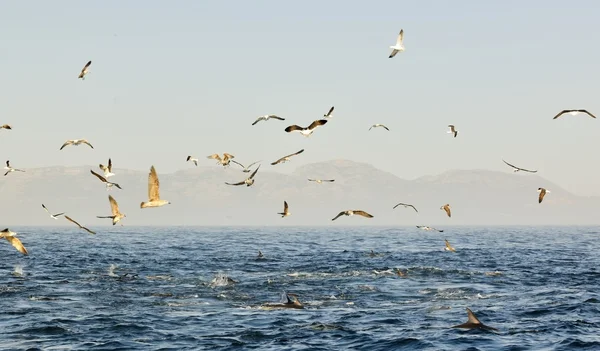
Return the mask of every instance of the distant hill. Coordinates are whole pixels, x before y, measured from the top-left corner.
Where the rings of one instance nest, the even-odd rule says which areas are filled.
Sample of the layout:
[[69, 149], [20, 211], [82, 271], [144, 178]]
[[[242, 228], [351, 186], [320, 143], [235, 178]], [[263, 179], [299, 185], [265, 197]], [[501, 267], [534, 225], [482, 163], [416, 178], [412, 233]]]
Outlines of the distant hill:
[[[139, 209], [139, 203], [147, 199], [147, 171], [135, 171], [115, 168], [112, 181], [120, 184], [124, 190], [113, 189], [107, 192], [103, 184], [90, 173], [90, 169], [98, 171], [97, 166], [67, 167], [54, 167], [27, 169], [25, 173], [16, 172], [0, 178], [1, 212], [0, 225], [71, 225], [62, 218], [56, 221], [48, 217], [41, 207], [42, 202], [54, 213], [64, 211], [82, 224], [91, 227], [110, 224], [108, 220], [97, 219], [95, 215], [110, 215], [108, 193], [112, 194], [127, 217], [123, 221], [124, 225], [409, 225], [433, 225], [441, 227], [455, 225], [482, 225], [599, 224], [600, 198], [576, 196], [535, 174], [524, 174], [478, 170], [453, 170], [437, 175], [405, 180], [366, 164], [343, 160], [302, 165], [290, 174], [277, 173], [278, 167], [291, 167], [262, 164], [253, 187], [224, 185], [224, 181], [233, 182], [241, 181], [248, 175], [235, 165], [225, 169], [217, 165], [209, 167], [193, 167], [170, 174], [164, 174], [157, 169], [161, 183], [161, 196], [173, 203], [161, 208]], [[361, 209], [375, 215], [373, 219], [342, 217], [334, 222], [330, 221], [340, 210]], [[537, 204], [537, 187], [545, 187], [551, 191], [542, 204]], [[275, 213], [282, 211], [284, 199], [288, 201], [293, 216], [283, 219]], [[400, 207], [395, 210], [391, 209], [398, 201], [415, 204], [420, 213]], [[439, 207], [448, 202], [454, 214], [448, 219]], [[307, 178], [336, 179], [333, 183], [310, 183]]]

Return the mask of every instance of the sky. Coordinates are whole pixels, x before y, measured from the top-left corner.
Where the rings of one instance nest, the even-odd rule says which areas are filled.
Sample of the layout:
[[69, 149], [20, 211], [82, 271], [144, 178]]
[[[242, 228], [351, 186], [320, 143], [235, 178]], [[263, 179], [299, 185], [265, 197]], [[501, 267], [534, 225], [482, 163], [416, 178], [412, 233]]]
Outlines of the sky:
[[[184, 161], [189, 154], [200, 158], [201, 164], [214, 164], [204, 156], [228, 151], [244, 164], [263, 159], [263, 165], [302, 148], [306, 151], [289, 164], [278, 166], [277, 171], [288, 172], [303, 164], [338, 159], [366, 162], [407, 180], [455, 169], [485, 169], [511, 172], [502, 159], [522, 167], [539, 170], [538, 174], [578, 195], [600, 195], [600, 165], [594, 152], [600, 145], [600, 121], [581, 115], [551, 120], [561, 109], [584, 108], [600, 116], [600, 103], [595, 86], [600, 79], [597, 18], [600, 14], [600, 3], [592, 1], [453, 1], [326, 1], [285, 2], [281, 1], [197, 1], [7, 2], [0, 2], [0, 29], [3, 34], [0, 58], [0, 123], [13, 125], [13, 131], [0, 130], [0, 158], [10, 159], [13, 166], [23, 169], [58, 165], [73, 166], [103, 163], [111, 156], [115, 168], [144, 170], [153, 165], [163, 174], [194, 166]], [[288, 124], [307, 125], [324, 114], [335, 105], [334, 117], [309, 138], [283, 132]], [[406, 51], [389, 60], [390, 48], [402, 27]], [[95, 149], [79, 146], [58, 150], [66, 139], [87, 138]], [[277, 114], [287, 121], [268, 121], [251, 126], [257, 115]], [[93, 62], [85, 81], [76, 78], [88, 59]], [[455, 124], [459, 132], [457, 139], [446, 133], [448, 124]], [[373, 123], [384, 123], [390, 130], [368, 130]]]

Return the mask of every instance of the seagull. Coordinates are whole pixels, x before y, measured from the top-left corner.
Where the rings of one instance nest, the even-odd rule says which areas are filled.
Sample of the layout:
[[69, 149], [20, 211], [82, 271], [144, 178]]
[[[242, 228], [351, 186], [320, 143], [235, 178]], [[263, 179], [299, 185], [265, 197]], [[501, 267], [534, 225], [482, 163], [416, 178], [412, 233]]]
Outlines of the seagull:
[[538, 199], [538, 203], [541, 203], [543, 200], [546, 194], [546, 193], [550, 193], [550, 191], [544, 188], [540, 188], [542, 187], [538, 188], [539, 195]]
[[106, 184], [106, 186], [107, 192], [113, 185], [120, 189], [122, 189], [119, 184], [110, 182], [104, 177], [101, 175], [97, 173], [92, 170], [89, 171], [94, 175], [101, 181]]
[[450, 133], [454, 135], [454, 137], [455, 139], [458, 133], [458, 130], [456, 130], [454, 125], [449, 125], [447, 126], [451, 129], [446, 133]]
[[188, 156], [186, 160], [186, 162], [190, 162], [190, 161], [194, 163], [196, 167], [198, 164], [198, 159], [196, 158], [191, 157], [193, 156]]
[[291, 212], [289, 212], [289, 208], [287, 203], [288, 202], [284, 201], [284, 209], [282, 213], [277, 213], [283, 216], [281, 218], [292, 215], [291, 214]]
[[474, 329], [481, 329], [494, 331], [498, 331], [498, 329], [485, 325], [479, 321], [479, 320], [469, 308], [466, 308], [466, 309], [468, 316], [468, 321], [465, 323], [451, 327], [453, 328]]
[[12, 130], [12, 127], [10, 125], [6, 124], [0, 126], [0, 130], [3, 129]]
[[56, 217], [63, 215], [64, 213], [65, 212], [61, 213], [55, 214], [54, 215], [49, 212], [49, 211], [43, 203], [42, 206], [45, 210], [50, 216], [52, 218], [56, 220], [59, 219]]
[[305, 149], [301, 149], [301, 150], [295, 153], [285, 156], [281, 158], [276, 161], [272, 162], [271, 165], [276, 165], [280, 163], [284, 163], [290, 161], [290, 157], [300, 154], [305, 151], [303, 150]]
[[451, 218], [451, 212], [449, 203], [444, 205], [439, 208], [442, 209], [445, 211], [449, 218], [450, 216]]
[[244, 184], [248, 187], [249, 187], [254, 184], [254, 181], [256, 180], [253, 179], [260, 167], [260, 164], [255, 171], [247, 178], [243, 181], [236, 183], [231, 183], [225, 182], [225, 184], [230, 185], [238, 186], [239, 185], [244, 185]]
[[328, 114], [324, 114], [323, 117], [325, 118], [329, 118], [333, 117], [332, 114], [332, 113], [334, 110], [334, 106], [332, 106], [327, 113]]
[[28, 252], [19, 239], [15, 236], [17, 233], [11, 231], [7, 228], [3, 229], [5, 230], [0, 231], [0, 238], [4, 238], [14, 247], [20, 252], [25, 255], [28, 255]]
[[421, 229], [427, 231], [435, 231], [442, 232], [445, 230], [440, 230], [432, 227], [426, 226], [421, 226], [417, 225], [416, 227], [419, 229]]
[[126, 215], [121, 213], [120, 213], [119, 209], [118, 204], [114, 198], [110, 195], [108, 196], [111, 208], [112, 215], [110, 216], [97, 216], [97, 218], [111, 218], [112, 220], [112, 224], [114, 225], [119, 222], [122, 218], [126, 217]]
[[371, 130], [373, 128], [381, 127], [387, 130], [388, 132], [389, 130], [389, 128], [382, 124], [381, 124], [377, 123], [379, 124], [374, 124], [368, 129]]
[[107, 178], [111, 177], [115, 175], [116, 174], [112, 173], [112, 162], [110, 158], [109, 158], [107, 167], [101, 164], [99, 164], [99, 168], [104, 171], [104, 177]]
[[85, 230], [89, 233], [91, 234], [95, 234], [97, 233], [81, 225], [77, 222], [68, 216], [66, 214], [64, 217], [69, 221], [73, 223], [79, 227], [80, 228]]
[[397, 41], [395, 45], [390, 47], [392, 50], [391, 55], [390, 53], [389, 58], [393, 58], [398, 52], [403, 52], [405, 49], [403, 43], [403, 29], [401, 29], [397, 38]]
[[85, 76], [89, 71], [89, 69], [88, 69], [92, 62], [91, 60], [87, 62], [87, 63], [83, 68], [80, 73], [78, 77], [79, 78], [83, 80], [85, 80]]
[[373, 215], [361, 210], [347, 210], [341, 212], [336, 216], [332, 219], [332, 221], [336, 220], [338, 218], [343, 215], [348, 216], [359, 215], [368, 218], [373, 218]]
[[317, 127], [325, 124], [329, 121], [321, 118], [320, 120], [316, 120], [311, 123], [308, 127], [301, 127], [297, 125], [292, 125], [285, 128], [285, 131], [289, 133], [294, 131], [298, 131], [303, 135], [308, 138], [314, 131]]
[[252, 125], [256, 125], [258, 122], [263, 121], [267, 121], [270, 119], [285, 120], [285, 118], [280, 117], [276, 115], [265, 115], [258, 117], [252, 124]]
[[308, 181], [316, 182], [316, 183], [320, 184], [324, 182], [333, 182], [336, 180], [332, 179], [308, 179]]
[[235, 156], [232, 155], [227, 153], [224, 153], [222, 159], [218, 154], [214, 154], [206, 157], [208, 158], [217, 160], [217, 164], [219, 164], [225, 167], [226, 165], [227, 167], [230, 163], [231, 159], [233, 159]]
[[67, 140], [61, 147], [59, 150], [61, 150], [65, 147], [70, 145], [74, 145], [77, 146], [81, 144], [85, 144], [89, 146], [93, 149], [94, 147], [85, 139], [70, 139], [72, 140]]
[[511, 164], [502, 159], [504, 163], [508, 165], [514, 169], [514, 172], [523, 171], [532, 173], [536, 173], [538, 171], [536, 170], [529, 170], [518, 167]]
[[259, 249], [257, 258], [260, 259], [264, 258], [264, 255], [263, 254]]
[[455, 248], [452, 247], [448, 241], [448, 240], [445, 239], [445, 244], [446, 246], [444, 250], [454, 252], [456, 251]]
[[418, 214], [418, 211], [413, 205], [409, 204], [401, 203], [399, 203], [392, 208], [394, 209], [399, 206], [401, 206], [401, 205], [406, 208], [410, 207], [413, 208]]
[[9, 160], [6, 161], [6, 166], [3, 168], [8, 171], [3, 175], [5, 176], [10, 173], [13, 172], [17, 171], [21, 172], [25, 172], [24, 170], [12, 168], [10, 165]]
[[237, 164], [243, 168], [243, 172], [246, 173], [247, 173], [251, 172], [250, 167], [251, 167], [255, 164], [262, 161], [257, 161], [252, 163], [248, 166], [247, 167], [236, 161], [232, 160], [230, 161], [236, 164]]
[[155, 207], [159, 207], [167, 204], [171, 204], [170, 201], [160, 199], [159, 189], [160, 183], [154, 166], [151, 166], [150, 172], [148, 178], [148, 194], [149, 202], [141, 202], [140, 208]]
[[568, 113], [573, 116], [579, 114], [579, 113], [583, 113], [588, 115], [593, 118], [596, 118], [596, 116], [595, 116], [586, 110], [584, 109], [573, 109], [569, 110], [564, 110], [557, 114], [553, 119], [556, 119], [564, 114]]

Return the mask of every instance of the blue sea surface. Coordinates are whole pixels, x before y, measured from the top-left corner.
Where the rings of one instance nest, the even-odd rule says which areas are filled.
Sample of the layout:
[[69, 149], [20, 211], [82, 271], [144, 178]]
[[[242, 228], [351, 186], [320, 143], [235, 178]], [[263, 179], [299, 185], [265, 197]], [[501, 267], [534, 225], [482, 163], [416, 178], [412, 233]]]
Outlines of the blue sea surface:
[[[31, 254], [23, 256], [7, 242], [1, 241], [0, 288], [0, 349], [7, 350], [329, 350], [600, 350], [600, 260], [599, 227], [447, 227], [443, 233], [422, 231], [416, 228], [352, 227], [322, 228], [300, 227], [162, 227], [158, 228], [117, 226], [97, 228], [97, 236], [72, 228], [13, 228]], [[262, 304], [278, 302], [282, 291], [298, 294], [306, 309], [262, 309]], [[496, 332], [449, 328], [467, 321], [466, 306], [484, 323], [500, 330]], [[444, 251], [446, 238], [456, 249], [455, 253]], [[408, 272], [404, 278], [393, 273], [395, 267]], [[264, 253], [264, 259], [257, 259], [258, 249]]]

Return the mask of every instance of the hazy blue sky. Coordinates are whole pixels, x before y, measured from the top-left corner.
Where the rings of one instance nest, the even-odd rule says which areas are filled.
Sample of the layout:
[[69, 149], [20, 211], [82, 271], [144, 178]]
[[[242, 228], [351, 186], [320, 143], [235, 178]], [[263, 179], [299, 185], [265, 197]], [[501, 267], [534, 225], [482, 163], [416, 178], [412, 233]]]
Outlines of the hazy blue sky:
[[[203, 157], [213, 153], [232, 152], [243, 163], [259, 160], [271, 161], [302, 148], [307, 150], [290, 164], [277, 166], [279, 171], [291, 170], [300, 164], [340, 158], [369, 163], [407, 179], [452, 169], [511, 170], [500, 162], [502, 157], [520, 166], [539, 169], [540, 175], [574, 192], [600, 195], [600, 166], [596, 152], [600, 144], [600, 121], [583, 116], [551, 120], [562, 108], [586, 108], [600, 116], [598, 91], [600, 52], [598, 45], [600, 3], [593, 1], [425, 1], [413, 2], [391, 1], [107, 1], [5, 1], [0, 3], [0, 28], [2, 33], [0, 122], [13, 125], [14, 131], [0, 131], [0, 155], [20, 168], [59, 165], [97, 164], [112, 156], [115, 168], [146, 169], [153, 163], [161, 174], [192, 166], [184, 162], [188, 153], [202, 158], [201, 164], [213, 164]], [[307, 125], [334, 105], [335, 117], [309, 139], [282, 131], [290, 123]], [[404, 29], [406, 51], [387, 59], [400, 27]], [[69, 138], [88, 138], [96, 149], [79, 146], [58, 151], [62, 143]], [[256, 116], [275, 113], [288, 119], [251, 125]], [[90, 73], [84, 82], [76, 78], [86, 61], [93, 60]], [[454, 123], [461, 132], [456, 140], [446, 133], [448, 123]], [[367, 129], [374, 123], [385, 123], [392, 131]]]

